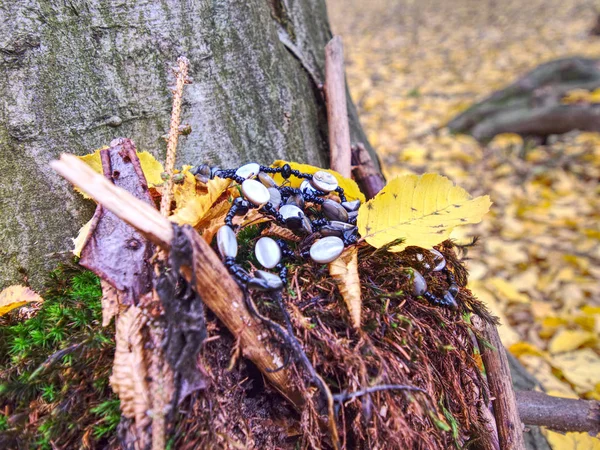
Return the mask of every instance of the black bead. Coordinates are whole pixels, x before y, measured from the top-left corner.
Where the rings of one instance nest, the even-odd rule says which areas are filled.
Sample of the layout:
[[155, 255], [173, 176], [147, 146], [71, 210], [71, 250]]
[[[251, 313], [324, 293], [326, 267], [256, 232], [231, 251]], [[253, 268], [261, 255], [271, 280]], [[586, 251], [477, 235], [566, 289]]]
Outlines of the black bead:
[[284, 179], [288, 179], [291, 176], [292, 172], [291, 166], [289, 164], [285, 164], [281, 169], [281, 174]]

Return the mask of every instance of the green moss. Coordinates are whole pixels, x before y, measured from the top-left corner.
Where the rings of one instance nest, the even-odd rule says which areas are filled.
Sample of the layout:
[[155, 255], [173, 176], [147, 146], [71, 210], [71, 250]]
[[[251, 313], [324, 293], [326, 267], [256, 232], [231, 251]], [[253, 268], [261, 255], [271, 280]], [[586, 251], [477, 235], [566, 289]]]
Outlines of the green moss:
[[0, 431], [8, 441], [21, 448], [51, 448], [52, 444], [66, 448], [76, 447], [82, 436], [89, 431], [94, 445], [105, 446], [113, 436], [120, 417], [118, 399], [114, 398], [108, 382], [114, 351], [113, 331], [101, 328], [101, 289], [98, 277], [75, 266], [64, 266], [51, 273], [49, 286], [42, 294], [45, 300], [38, 312], [29, 319], [19, 322], [13, 314], [0, 329], [0, 411], [7, 407], [13, 417], [37, 414], [38, 420], [32, 424], [10, 425], [6, 417], [0, 416]]

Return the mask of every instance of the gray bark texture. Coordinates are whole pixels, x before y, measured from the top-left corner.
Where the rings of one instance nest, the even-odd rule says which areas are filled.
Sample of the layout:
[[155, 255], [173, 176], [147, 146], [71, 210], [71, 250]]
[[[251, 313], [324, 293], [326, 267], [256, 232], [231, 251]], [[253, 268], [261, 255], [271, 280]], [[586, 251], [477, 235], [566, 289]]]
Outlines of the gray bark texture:
[[[180, 55], [188, 56], [193, 83], [184, 92], [183, 122], [192, 125], [192, 134], [180, 140], [178, 164], [212, 163], [226, 168], [250, 160], [266, 163], [282, 158], [326, 166], [328, 158], [325, 104], [318, 86], [323, 81], [324, 48], [331, 36], [324, 0], [137, 0], [16, 0], [0, 4], [0, 171], [0, 289], [12, 283], [29, 282], [34, 288], [42, 286], [44, 276], [59, 260], [70, 257], [71, 240], [93, 211], [93, 205], [80, 199], [70, 186], [49, 169], [48, 162], [63, 152], [82, 155], [109, 144], [112, 139], [122, 136], [133, 139], [138, 149], [147, 150], [163, 161], [166, 145], [160, 137], [168, 131], [171, 102], [170, 84], [174, 81], [169, 71]], [[368, 144], [359, 124], [355, 106], [348, 101], [352, 141]]]

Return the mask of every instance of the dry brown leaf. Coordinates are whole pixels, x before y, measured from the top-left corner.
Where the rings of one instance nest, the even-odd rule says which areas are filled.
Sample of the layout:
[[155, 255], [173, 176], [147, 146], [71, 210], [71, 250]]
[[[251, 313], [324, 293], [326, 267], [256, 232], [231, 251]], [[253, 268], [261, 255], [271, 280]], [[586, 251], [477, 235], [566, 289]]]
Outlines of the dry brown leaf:
[[1, 316], [16, 308], [20, 307], [31, 302], [42, 302], [43, 298], [38, 294], [29, 288], [21, 285], [14, 285], [6, 288], [0, 292], [0, 316]]
[[301, 238], [293, 233], [291, 230], [280, 226], [274, 223], [271, 223], [269, 228], [262, 231], [261, 235], [266, 236], [275, 237], [288, 240], [294, 242], [300, 242]]
[[329, 264], [329, 270], [330, 274], [337, 283], [338, 288], [349, 310], [353, 328], [360, 328], [362, 304], [359, 274], [358, 273], [358, 266], [357, 247], [348, 247], [339, 258]]
[[130, 418], [135, 418], [135, 423], [138, 428], [148, 425], [151, 420], [146, 413], [151, 407], [150, 396], [146, 379], [147, 373], [147, 365], [144, 358], [143, 337], [141, 331], [146, 319], [140, 308], [132, 306], [120, 315], [117, 321], [115, 341], [116, 345], [113, 372], [110, 378], [110, 383], [114, 391], [120, 398], [123, 416]]
[[102, 326], [105, 327], [109, 325], [112, 318], [118, 315], [119, 313], [121, 302], [120, 298], [119, 291], [115, 288], [109, 283], [104, 280], [101, 280], [102, 296], [101, 300], [102, 310]]

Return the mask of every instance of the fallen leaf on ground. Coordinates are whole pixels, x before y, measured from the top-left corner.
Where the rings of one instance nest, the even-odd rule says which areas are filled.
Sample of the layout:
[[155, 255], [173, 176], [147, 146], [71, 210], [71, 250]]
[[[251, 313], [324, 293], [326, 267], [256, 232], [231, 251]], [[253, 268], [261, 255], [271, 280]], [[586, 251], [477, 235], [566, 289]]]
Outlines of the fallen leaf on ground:
[[43, 298], [38, 294], [29, 288], [21, 285], [13, 285], [3, 289], [0, 293], [0, 316], [2, 316], [14, 309], [18, 308], [32, 302], [42, 302]]
[[571, 432], [563, 434], [549, 430], [545, 430], [545, 435], [553, 450], [564, 450], [568, 449], [581, 450], [600, 450], [600, 439], [597, 437], [593, 437], [583, 432]]
[[596, 384], [600, 382], [600, 357], [592, 349], [585, 349], [560, 354], [553, 357], [551, 362], [554, 367], [560, 370], [568, 381], [575, 386], [575, 390], [580, 394], [595, 390]]
[[329, 270], [330, 274], [335, 281], [349, 311], [353, 328], [360, 328], [362, 305], [360, 281], [358, 271], [358, 267], [357, 246], [346, 248], [341, 256], [329, 264]]
[[[553, 354], [571, 351], [576, 349], [585, 344], [597, 340], [597, 336], [591, 332], [579, 330], [569, 330], [563, 329], [553, 336], [548, 346], [549, 352]], [[600, 379], [600, 373], [599, 375], [599, 381]]]

